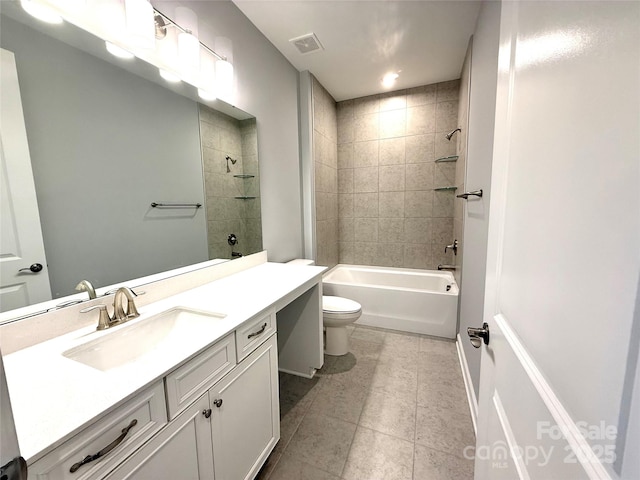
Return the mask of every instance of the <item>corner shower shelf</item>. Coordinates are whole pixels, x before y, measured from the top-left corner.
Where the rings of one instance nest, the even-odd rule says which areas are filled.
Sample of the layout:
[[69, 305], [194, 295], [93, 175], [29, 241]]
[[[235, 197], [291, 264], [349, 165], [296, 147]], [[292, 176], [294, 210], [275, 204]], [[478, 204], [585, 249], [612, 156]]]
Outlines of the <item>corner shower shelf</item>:
[[455, 162], [458, 160], [459, 156], [457, 155], [451, 155], [453, 156], [442, 157], [435, 160], [435, 163], [442, 163]]
[[255, 178], [255, 175], [245, 174], [236, 174], [232, 177], [246, 179], [251, 178]]
[[236, 199], [254, 199], [258, 197], [252, 196], [235, 196]]
[[458, 188], [454, 186], [449, 186], [447, 187], [440, 187], [433, 189], [436, 191], [454, 191]]

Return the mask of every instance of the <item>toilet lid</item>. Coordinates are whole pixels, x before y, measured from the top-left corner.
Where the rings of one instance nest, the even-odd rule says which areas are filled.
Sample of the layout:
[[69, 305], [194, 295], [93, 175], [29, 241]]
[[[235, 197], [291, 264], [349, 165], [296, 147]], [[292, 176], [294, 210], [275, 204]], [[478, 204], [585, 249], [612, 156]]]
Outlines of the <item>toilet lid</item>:
[[331, 313], [353, 313], [357, 312], [361, 310], [361, 306], [358, 302], [348, 299], [340, 297], [334, 296], [323, 296], [323, 311]]

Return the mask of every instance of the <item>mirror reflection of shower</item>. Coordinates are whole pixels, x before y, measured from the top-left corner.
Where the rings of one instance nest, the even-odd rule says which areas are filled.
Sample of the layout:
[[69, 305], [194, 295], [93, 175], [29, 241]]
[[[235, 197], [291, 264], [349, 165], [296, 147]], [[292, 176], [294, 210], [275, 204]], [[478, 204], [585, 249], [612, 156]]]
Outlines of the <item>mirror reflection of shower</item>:
[[229, 164], [229, 161], [231, 161], [232, 165], [235, 165], [237, 161], [236, 159], [232, 159], [228, 154], [225, 158], [226, 160], [226, 172], [229, 173], [231, 172]]
[[449, 141], [450, 141], [452, 137], [456, 132], [461, 131], [461, 128], [456, 128], [456, 129], [445, 135], [446, 139]]

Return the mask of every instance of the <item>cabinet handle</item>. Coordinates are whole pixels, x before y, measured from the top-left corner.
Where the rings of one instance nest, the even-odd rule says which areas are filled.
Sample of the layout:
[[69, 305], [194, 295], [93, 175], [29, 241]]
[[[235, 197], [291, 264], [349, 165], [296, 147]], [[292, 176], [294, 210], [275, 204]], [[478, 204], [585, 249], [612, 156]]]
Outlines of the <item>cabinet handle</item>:
[[261, 335], [265, 330], [267, 326], [267, 325], [266, 321], [259, 330], [255, 332], [251, 333], [246, 337], [249, 339]]
[[86, 456], [83, 460], [79, 462], [72, 465], [70, 469], [70, 473], [75, 473], [80, 467], [84, 465], [100, 458], [106, 455], [120, 444], [124, 440], [130, 429], [134, 427], [137, 423], [137, 419], [133, 419], [129, 425], [123, 429], [121, 435], [117, 438], [111, 443], [101, 450], [95, 454]]
[[220, 408], [222, 406], [223, 402], [223, 400], [221, 399], [215, 399], [213, 402], [216, 407]]
[[204, 409], [202, 413], [206, 419], [210, 418], [212, 411], [211, 409]]

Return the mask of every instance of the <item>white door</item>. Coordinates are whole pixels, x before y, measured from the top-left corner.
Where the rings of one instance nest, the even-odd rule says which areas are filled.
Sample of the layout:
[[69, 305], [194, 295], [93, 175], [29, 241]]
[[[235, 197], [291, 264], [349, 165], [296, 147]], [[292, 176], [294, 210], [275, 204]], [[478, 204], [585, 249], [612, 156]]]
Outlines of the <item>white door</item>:
[[489, 345], [481, 344], [482, 356], [475, 469], [475, 479], [545, 479], [622, 478], [628, 461], [637, 456], [639, 445], [625, 442], [639, 426], [629, 424], [637, 350], [632, 328], [640, 265], [640, 3], [636, 2], [502, 2], [499, 62], [484, 319], [489, 329]]
[[25, 127], [14, 54], [2, 48], [1, 53], [0, 84], [2, 90], [0, 96], [0, 157], [1, 161], [0, 186], [0, 311], [5, 311], [52, 299], [38, 208]]

